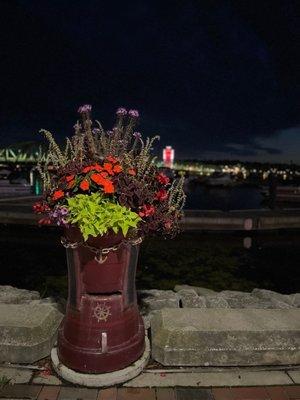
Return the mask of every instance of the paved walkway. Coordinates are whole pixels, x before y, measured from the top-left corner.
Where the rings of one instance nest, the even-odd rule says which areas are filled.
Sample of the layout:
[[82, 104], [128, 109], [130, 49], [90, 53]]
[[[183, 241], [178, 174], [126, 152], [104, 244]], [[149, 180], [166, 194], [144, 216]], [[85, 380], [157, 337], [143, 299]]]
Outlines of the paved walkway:
[[20, 399], [43, 400], [300, 400], [300, 386], [279, 386], [257, 387], [214, 388], [148, 388], [122, 388], [96, 389], [68, 387], [33, 385], [21, 385], [8, 386], [0, 391], [0, 399]]

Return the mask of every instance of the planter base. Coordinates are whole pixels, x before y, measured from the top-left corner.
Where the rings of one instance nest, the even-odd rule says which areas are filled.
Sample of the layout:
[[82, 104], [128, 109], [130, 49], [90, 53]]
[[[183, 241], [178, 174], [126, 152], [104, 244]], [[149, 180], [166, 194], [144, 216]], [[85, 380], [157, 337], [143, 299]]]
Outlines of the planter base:
[[150, 354], [150, 346], [149, 339], [145, 336], [145, 349], [143, 355], [135, 362], [131, 365], [123, 369], [112, 372], [107, 373], [95, 374], [90, 374], [80, 373], [73, 370], [67, 367], [59, 361], [56, 347], [53, 348], [51, 352], [51, 357], [54, 369], [58, 375], [67, 381], [71, 382], [71, 383], [89, 387], [105, 387], [123, 383], [139, 375], [142, 371], [146, 365], [149, 360]]

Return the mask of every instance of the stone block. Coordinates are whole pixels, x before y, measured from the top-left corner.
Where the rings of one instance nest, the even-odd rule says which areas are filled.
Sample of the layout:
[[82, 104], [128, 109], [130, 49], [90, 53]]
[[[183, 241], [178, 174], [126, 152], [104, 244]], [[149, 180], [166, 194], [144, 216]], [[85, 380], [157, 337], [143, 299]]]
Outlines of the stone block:
[[225, 366], [270, 365], [300, 364], [300, 309], [292, 309], [205, 309], [192, 308], [188, 309], [166, 309], [159, 311], [151, 320], [152, 336], [152, 355], [155, 360], [166, 366]]
[[161, 290], [153, 289], [151, 290], [142, 290], [138, 291], [139, 302], [141, 306], [146, 312], [154, 310], [159, 310], [163, 308], [175, 308], [179, 307], [179, 299], [176, 293], [170, 290]]
[[205, 296], [214, 295], [218, 292], [216, 292], [211, 289], [201, 287], [186, 285], [177, 285], [174, 287], [174, 291], [177, 292], [181, 291], [182, 290], [193, 290], [200, 296]]
[[225, 299], [229, 305], [229, 307], [234, 309], [247, 308], [271, 308], [271, 303], [269, 302], [261, 302], [266, 304], [265, 305], [264, 307], [263, 305], [259, 306], [258, 305], [259, 302], [258, 299], [251, 295], [247, 293], [239, 292], [224, 291], [219, 294], [219, 296]]
[[219, 295], [214, 295], [216, 296], [210, 296], [206, 297], [206, 304], [207, 308], [222, 308], [227, 309], [225, 308], [230, 308], [228, 301], [223, 297]]
[[252, 295], [260, 299], [267, 300], [273, 300], [278, 302], [286, 303], [292, 305], [292, 297], [291, 299], [290, 295], [286, 295], [269, 290], [265, 289], [257, 289], [257, 288], [252, 291]]
[[181, 303], [182, 307], [187, 308], [206, 308], [206, 300], [204, 296], [198, 296], [198, 294], [192, 289], [183, 289], [177, 292], [178, 297], [179, 296]]
[[33, 300], [37, 300], [40, 299], [40, 294], [36, 291], [30, 291], [25, 289], [21, 289], [10, 286], [0, 286], [0, 303], [9, 304], [18, 304], [27, 303]]
[[32, 363], [49, 355], [56, 339], [57, 330], [62, 318], [62, 314], [51, 304], [40, 304], [33, 302], [33, 304], [0, 304], [0, 360], [13, 363]]
[[289, 295], [289, 296], [292, 306], [296, 307], [300, 307], [300, 293], [297, 293], [293, 294]]

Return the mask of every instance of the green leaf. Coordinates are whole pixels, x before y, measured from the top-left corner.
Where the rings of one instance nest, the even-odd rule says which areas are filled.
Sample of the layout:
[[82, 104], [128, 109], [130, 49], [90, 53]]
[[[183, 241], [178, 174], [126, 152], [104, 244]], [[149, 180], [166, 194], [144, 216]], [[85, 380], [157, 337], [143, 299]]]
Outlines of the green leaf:
[[118, 233], [121, 230], [124, 236], [126, 236], [130, 227], [132, 228], [136, 228], [141, 219], [136, 213], [122, 206], [113, 200], [104, 199], [101, 194], [97, 192], [90, 195], [79, 194], [73, 197], [68, 199], [69, 221], [78, 225], [82, 233], [85, 241], [90, 236], [94, 236], [103, 235], [111, 229], [114, 233]]

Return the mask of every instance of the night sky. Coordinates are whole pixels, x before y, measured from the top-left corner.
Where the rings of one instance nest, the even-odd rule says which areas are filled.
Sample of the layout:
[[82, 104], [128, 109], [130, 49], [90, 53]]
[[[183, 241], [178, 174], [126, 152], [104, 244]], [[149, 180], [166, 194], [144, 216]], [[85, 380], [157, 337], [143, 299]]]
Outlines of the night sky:
[[77, 117], [76, 109], [85, 102], [93, 105], [93, 117], [102, 121], [108, 130], [113, 124], [115, 108], [121, 106], [139, 109], [142, 116], [139, 130], [148, 135], [158, 134], [162, 137], [157, 150], [168, 144], [175, 146], [177, 158], [260, 160], [259, 161], [292, 161], [300, 163], [300, 45], [300, 1], [252, 0], [221, 1], [203, 0], [118, 1], [84, 0], [1, 0], [1, 66], [0, 146], [19, 141], [39, 139], [39, 128], [50, 129], [60, 139], [72, 133], [72, 127]]

